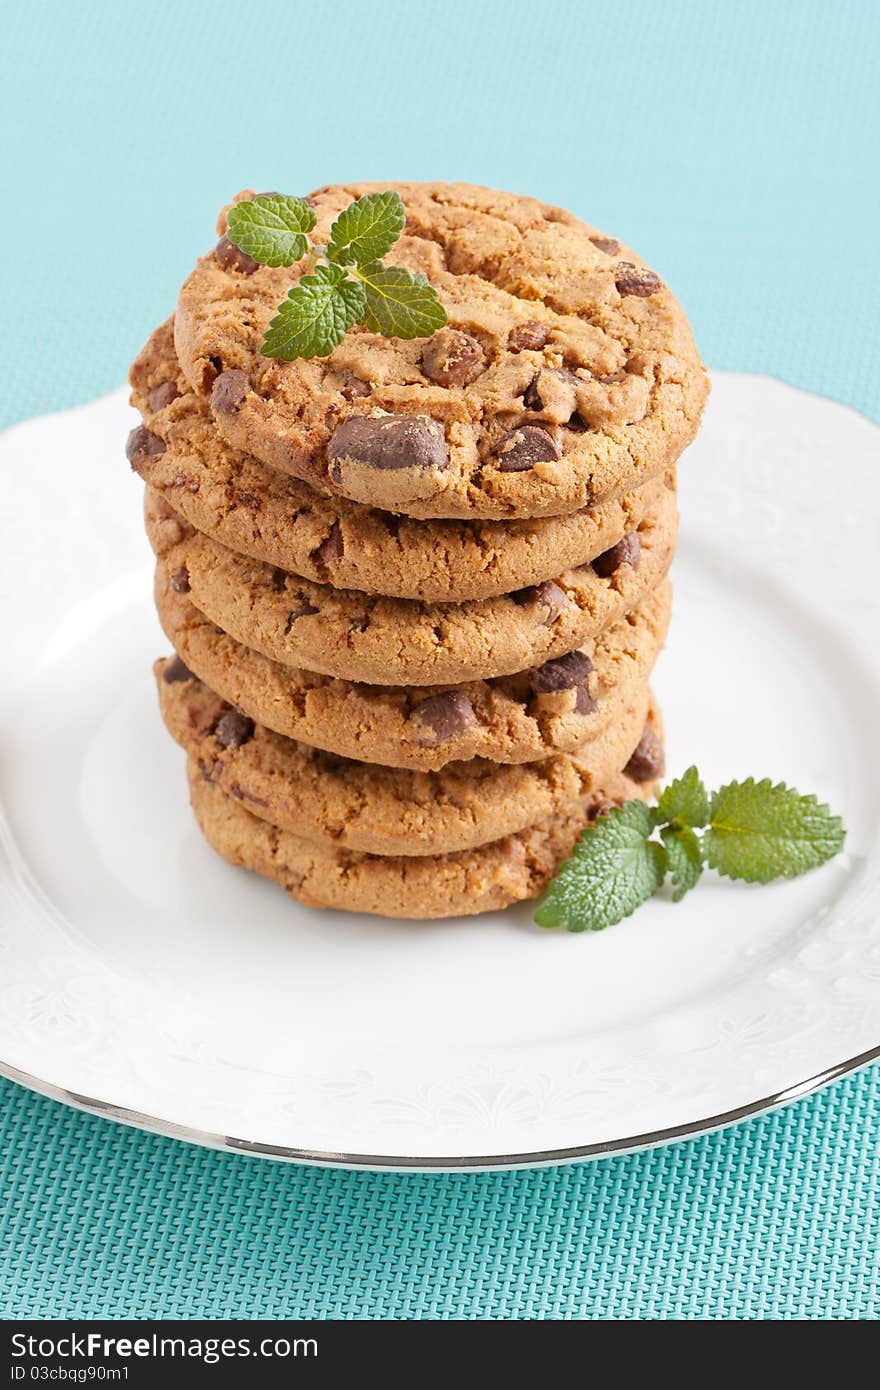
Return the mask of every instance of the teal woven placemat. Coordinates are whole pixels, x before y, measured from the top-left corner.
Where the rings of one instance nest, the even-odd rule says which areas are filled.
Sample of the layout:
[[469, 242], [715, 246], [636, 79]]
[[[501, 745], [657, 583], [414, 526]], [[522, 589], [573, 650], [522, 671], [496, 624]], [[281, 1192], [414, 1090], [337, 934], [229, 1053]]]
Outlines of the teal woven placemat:
[[[350, 177], [459, 177], [524, 190], [566, 205], [635, 244], [683, 296], [710, 364], [768, 372], [880, 415], [875, 266], [880, 230], [873, 159], [879, 127], [874, 54], [880, 40], [880, 9], [872, 0], [585, 4], [580, 0], [374, 4], [208, 3], [102, 3], [73, 7], [36, 0], [5, 15], [0, 77], [4, 209], [0, 251], [0, 422], [81, 401], [118, 384], [141, 341], [167, 309], [222, 200], [240, 186], [302, 188]], [[423, 1177], [290, 1169], [131, 1132], [0, 1083], [0, 1312], [6, 1316], [689, 1317], [871, 1318], [877, 1315], [879, 1069], [875, 1067], [781, 1113], [663, 1151], [552, 1171]]]

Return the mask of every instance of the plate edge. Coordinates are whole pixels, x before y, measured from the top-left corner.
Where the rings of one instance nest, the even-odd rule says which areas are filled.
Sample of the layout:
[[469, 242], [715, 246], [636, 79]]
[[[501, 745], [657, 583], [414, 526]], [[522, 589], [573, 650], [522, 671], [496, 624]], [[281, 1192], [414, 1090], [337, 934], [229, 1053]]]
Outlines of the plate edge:
[[0, 1058], [0, 1075], [26, 1089], [80, 1111], [145, 1132], [193, 1144], [203, 1148], [294, 1164], [361, 1171], [425, 1173], [499, 1171], [556, 1166], [636, 1153], [718, 1131], [801, 1100], [880, 1059], [880, 1044], [783, 1090], [716, 1115], [651, 1132], [578, 1146], [506, 1154], [451, 1156], [377, 1155], [317, 1150], [269, 1144], [201, 1130], [69, 1090], [23, 1071]]

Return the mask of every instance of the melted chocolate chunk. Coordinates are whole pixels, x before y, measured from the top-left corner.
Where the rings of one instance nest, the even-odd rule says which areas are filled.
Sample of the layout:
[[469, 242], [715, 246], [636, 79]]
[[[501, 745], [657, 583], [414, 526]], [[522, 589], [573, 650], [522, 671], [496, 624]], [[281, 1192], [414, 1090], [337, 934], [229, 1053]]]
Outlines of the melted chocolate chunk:
[[665, 757], [663, 747], [659, 739], [650, 726], [646, 726], [636, 748], [624, 769], [624, 774], [639, 783], [655, 780], [662, 776], [665, 768]]
[[230, 369], [220, 372], [214, 383], [211, 401], [213, 411], [218, 414], [228, 415], [237, 413], [250, 390], [250, 384], [246, 373], [238, 369]]
[[307, 600], [303, 600], [298, 606], [289, 612], [285, 631], [289, 634], [295, 622], [300, 618], [318, 613], [319, 609], [311, 604]]
[[172, 380], [166, 380], [152, 389], [149, 393], [148, 400], [150, 411], [157, 412], [169, 405], [179, 394], [176, 382]]
[[311, 557], [317, 565], [326, 567], [342, 558], [344, 551], [344, 543], [342, 535], [340, 522], [338, 520], [333, 522], [327, 536], [312, 553]]
[[598, 235], [589, 238], [590, 240], [597, 249], [610, 256], [616, 256], [620, 249], [620, 244], [618, 240], [614, 238]]
[[164, 666], [162, 673], [162, 678], [165, 683], [175, 683], [196, 678], [177, 654]]
[[217, 243], [215, 250], [220, 265], [225, 269], [235, 269], [246, 275], [250, 275], [258, 269], [258, 262], [238, 247], [224, 234]]
[[663, 289], [663, 283], [655, 272], [645, 267], [640, 267], [628, 262], [619, 262], [615, 270], [615, 284], [619, 294], [623, 296], [648, 297]]
[[526, 350], [539, 351], [543, 349], [550, 337], [550, 327], [535, 320], [529, 320], [511, 329], [508, 335], [508, 348], [515, 353]]
[[169, 584], [171, 589], [176, 593], [184, 594], [190, 592], [190, 585], [188, 572], [185, 567], [179, 567], [172, 571], [169, 577]]
[[596, 702], [590, 694], [587, 684], [585, 683], [576, 689], [575, 712], [582, 715], [587, 715], [593, 713], [598, 707]]
[[499, 470], [516, 472], [529, 470], [538, 462], [558, 460], [561, 456], [561, 451], [552, 436], [542, 427], [530, 425], [523, 425], [509, 432], [504, 438], [497, 453]]
[[157, 456], [165, 452], [166, 445], [163, 439], [149, 430], [141, 424], [130, 432], [126, 445], [126, 456], [133, 468], [148, 458]]
[[353, 377], [341, 387], [341, 394], [345, 399], [350, 401], [357, 398], [365, 398], [371, 394], [371, 387], [370, 383], [357, 377]]
[[233, 710], [222, 716], [214, 731], [214, 736], [222, 747], [235, 749], [239, 748], [251, 740], [254, 735], [255, 727], [253, 720], [239, 711]]
[[353, 416], [339, 425], [330, 440], [327, 455], [330, 463], [348, 460], [369, 467], [384, 470], [398, 470], [408, 468], [444, 468], [449, 460], [443, 428], [437, 421], [424, 416], [400, 416], [388, 415], [376, 417]]
[[450, 691], [428, 698], [411, 713], [410, 719], [418, 723], [422, 730], [421, 742], [431, 745], [438, 745], [454, 739], [476, 725], [477, 719], [470, 701], [462, 692]]
[[593, 668], [593, 663], [583, 652], [575, 651], [549, 661], [534, 670], [530, 676], [531, 689], [536, 694], [548, 693], [577, 688], [583, 686]]
[[614, 546], [593, 560], [592, 565], [594, 570], [600, 577], [609, 578], [622, 564], [629, 564], [634, 570], [638, 567], [640, 559], [641, 542], [638, 532], [632, 532], [627, 534]]
[[478, 340], [463, 331], [450, 328], [439, 329], [428, 341], [422, 355], [422, 372], [431, 380], [444, 387], [462, 387], [473, 379], [483, 368], [485, 361], [483, 350]]
[[536, 607], [541, 611], [543, 624], [548, 627], [554, 624], [565, 609], [572, 606], [572, 602], [564, 590], [555, 581], [546, 581], [538, 585], [529, 587], [512, 594], [513, 601], [521, 606]]

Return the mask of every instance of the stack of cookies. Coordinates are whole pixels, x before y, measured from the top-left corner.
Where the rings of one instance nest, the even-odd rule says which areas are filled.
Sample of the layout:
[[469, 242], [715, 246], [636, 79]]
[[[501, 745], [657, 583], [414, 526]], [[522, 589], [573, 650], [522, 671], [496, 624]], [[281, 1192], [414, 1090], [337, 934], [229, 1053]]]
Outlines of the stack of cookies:
[[[355, 328], [327, 358], [281, 362], [260, 355], [266, 325], [304, 268], [259, 266], [224, 236], [185, 281], [174, 317], [155, 332], [132, 369], [133, 400], [144, 420], [129, 438], [128, 457], [146, 484], [146, 527], [157, 558], [155, 601], [174, 654], [155, 665], [162, 716], [187, 755], [191, 801], [202, 832], [221, 855], [276, 881], [303, 903], [409, 918], [442, 917], [496, 909], [539, 893], [590, 820], [614, 803], [649, 793], [663, 766], [660, 720], [648, 683], [671, 613], [668, 574], [676, 539], [675, 463], [697, 429], [708, 386], [684, 314], [660, 279], [632, 253], [558, 208], [465, 185], [397, 185], [408, 217], [394, 260], [429, 279], [446, 308], [449, 323], [430, 338], [402, 340]], [[327, 187], [311, 197], [320, 242], [341, 209], [374, 186]]]

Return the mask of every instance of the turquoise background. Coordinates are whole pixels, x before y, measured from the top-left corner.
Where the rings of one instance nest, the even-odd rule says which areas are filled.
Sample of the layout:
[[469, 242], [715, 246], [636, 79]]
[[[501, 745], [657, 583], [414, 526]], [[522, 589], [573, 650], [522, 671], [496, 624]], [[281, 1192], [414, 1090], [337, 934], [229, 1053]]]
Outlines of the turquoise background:
[[[683, 297], [709, 365], [763, 371], [880, 414], [877, 281], [880, 6], [871, 0], [621, 3], [545, 0], [349, 3], [39, 3], [5, 8], [0, 70], [2, 217], [0, 221], [0, 417], [3, 423], [82, 400], [119, 385], [138, 346], [170, 307], [197, 251], [210, 244], [216, 210], [241, 185], [303, 191], [322, 182], [356, 178], [462, 178], [533, 193], [565, 205], [635, 245]], [[0, 1311], [7, 1316], [689, 1317], [874, 1318], [878, 1302], [878, 1067], [778, 1114], [660, 1152], [552, 1171], [421, 1177], [284, 1168], [133, 1133], [0, 1083]]]

